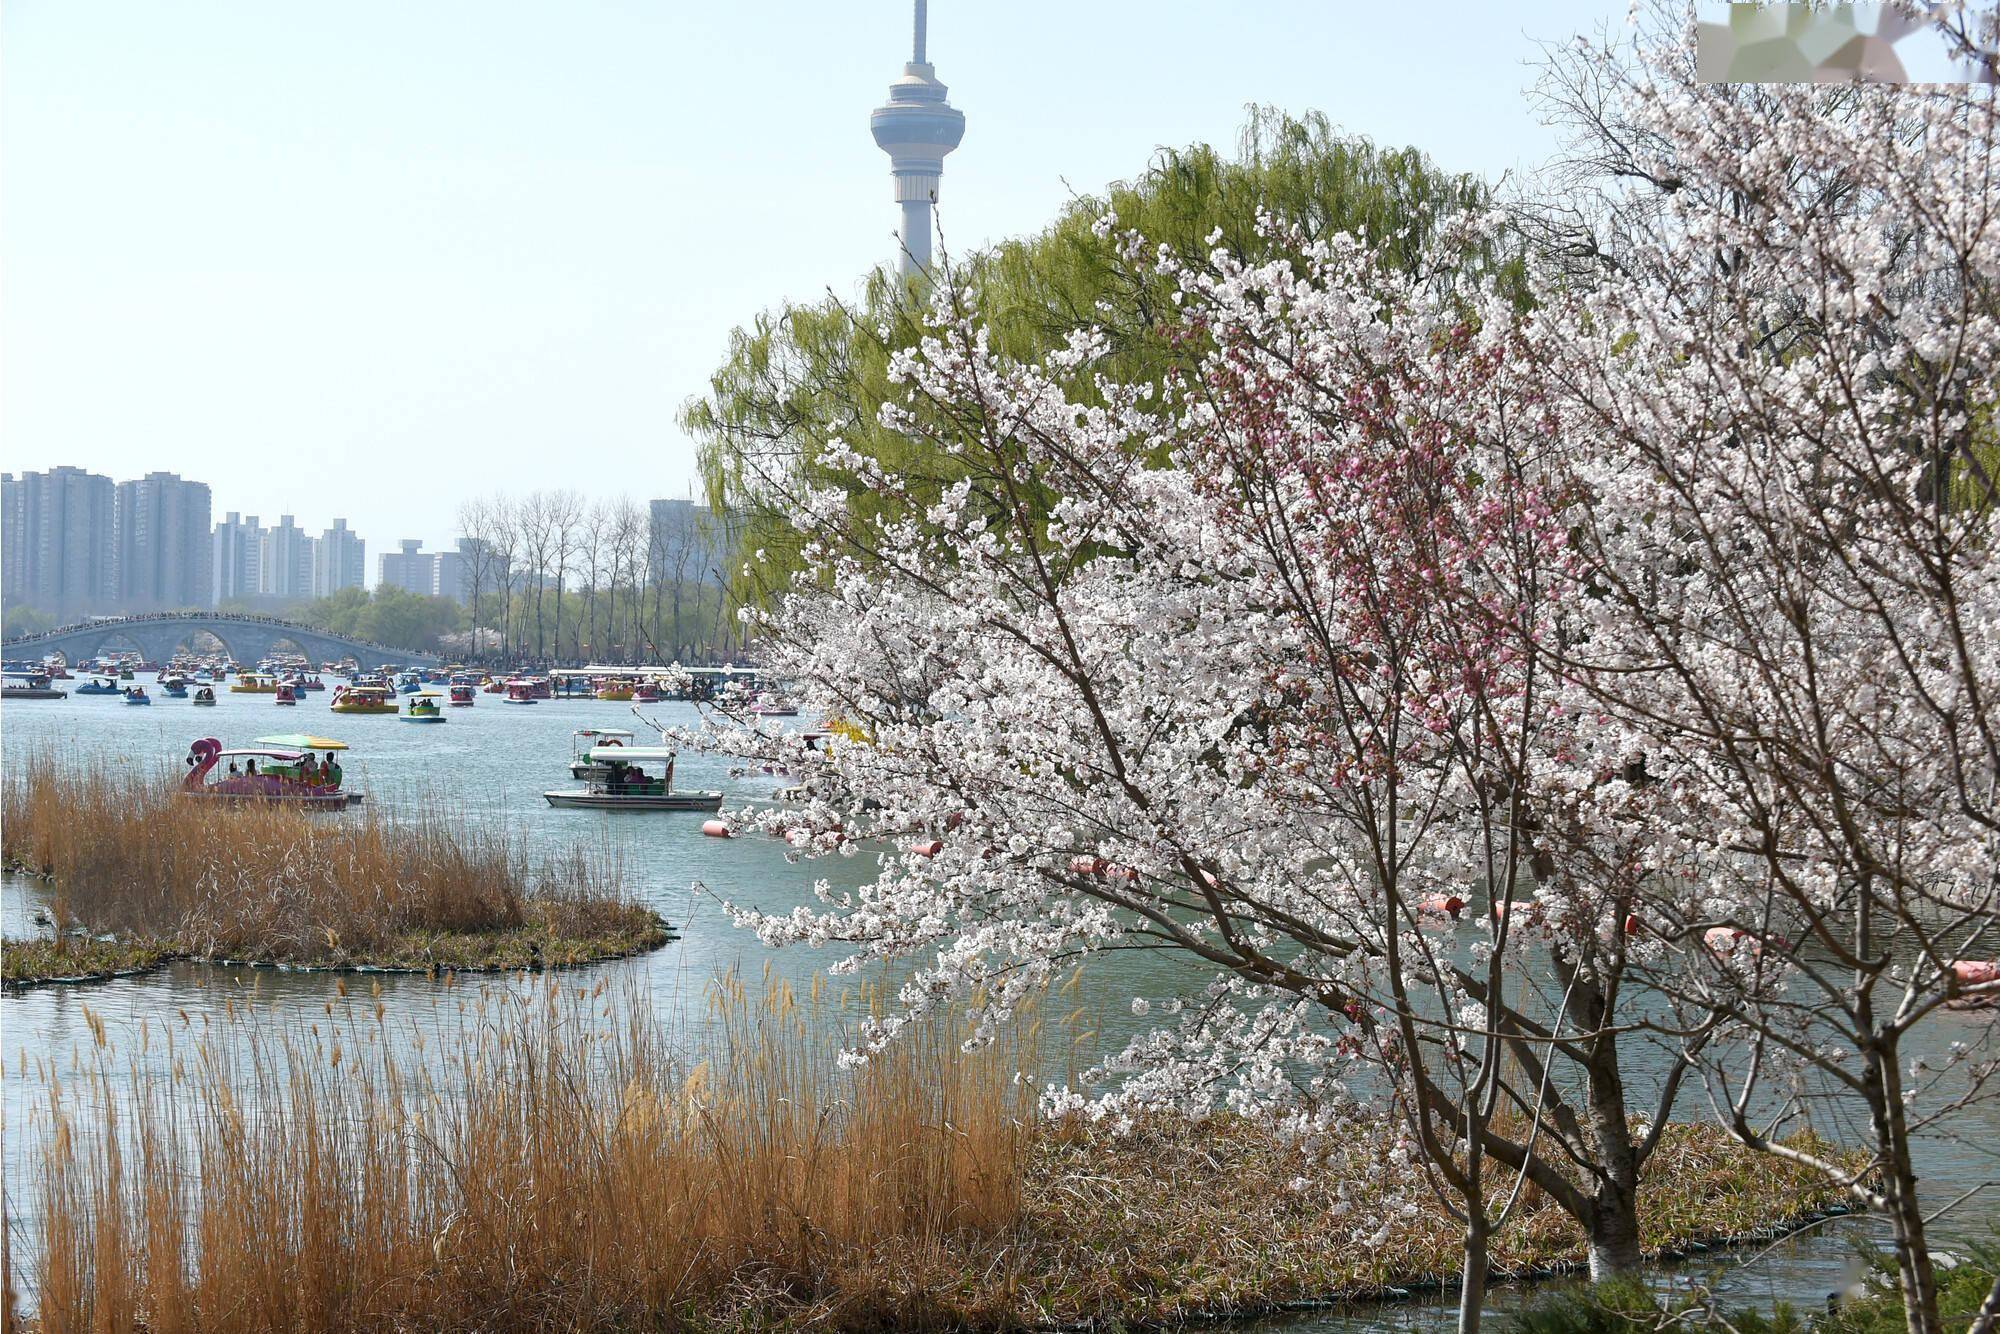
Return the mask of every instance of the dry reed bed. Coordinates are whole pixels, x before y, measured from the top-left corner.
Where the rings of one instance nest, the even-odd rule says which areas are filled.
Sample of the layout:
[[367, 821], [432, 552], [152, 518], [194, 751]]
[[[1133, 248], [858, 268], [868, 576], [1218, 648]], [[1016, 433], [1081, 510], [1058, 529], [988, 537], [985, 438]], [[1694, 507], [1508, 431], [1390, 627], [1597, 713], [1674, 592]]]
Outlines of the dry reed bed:
[[[1306, 1144], [1237, 1118], [1145, 1122], [1131, 1135], [1034, 1121], [1021, 1048], [963, 1050], [948, 1024], [932, 1023], [851, 1074], [839, 1071], [834, 1026], [780, 988], [756, 998], [724, 983], [702, 1061], [680, 1058], [639, 1002], [550, 983], [529, 993], [491, 990], [441, 1075], [389, 1054], [380, 1014], [229, 1048], [193, 1040], [134, 1095], [101, 1078], [56, 1087], [28, 1152], [40, 1175], [29, 1270], [46, 1328], [169, 1331], [616, 1328], [1018, 1328], [1050, 1323], [1152, 1324], [1355, 1292], [1456, 1270], [1457, 1230], [1433, 1207], [1398, 1220], [1385, 1246], [1356, 1246], [1352, 1226], [1387, 1216], [1386, 1200], [1421, 1194], [1387, 1167], [1388, 1131]], [[1817, 1183], [1727, 1147], [1713, 1131], [1675, 1128], [1641, 1199], [1649, 1249], [1677, 1249], [1826, 1205]], [[1496, 1261], [1522, 1270], [1579, 1255], [1582, 1241], [1552, 1207], [1540, 1205], [1498, 1239]]]
[[0, 856], [50, 879], [59, 941], [73, 929], [199, 958], [333, 966], [356, 964], [424, 968], [488, 968], [576, 962], [648, 949], [667, 938], [658, 917], [628, 899], [613, 866], [580, 852], [538, 862], [500, 832], [471, 830], [447, 821], [444, 802], [419, 802], [416, 815], [388, 815], [375, 808], [332, 816], [269, 805], [187, 800], [168, 776], [95, 775], [43, 755], [12, 763], [0, 793]]

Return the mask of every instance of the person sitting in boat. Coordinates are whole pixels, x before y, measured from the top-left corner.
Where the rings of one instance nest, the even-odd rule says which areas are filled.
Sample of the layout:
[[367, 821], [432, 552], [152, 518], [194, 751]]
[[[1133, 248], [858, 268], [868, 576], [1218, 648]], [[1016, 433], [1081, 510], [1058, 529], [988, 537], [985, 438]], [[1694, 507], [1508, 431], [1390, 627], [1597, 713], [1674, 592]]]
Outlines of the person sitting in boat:
[[233, 778], [239, 775], [239, 770], [236, 761], [232, 759], [228, 765], [228, 775]]
[[300, 775], [302, 782], [311, 785], [317, 785], [321, 779], [320, 768], [317, 758], [308, 751], [302, 759], [300, 767]]
[[257, 776], [257, 768], [255, 759], [248, 759], [245, 763], [245, 777], [254, 778]]
[[337, 790], [340, 786], [342, 778], [342, 770], [336, 760], [333, 751], [328, 751], [321, 772], [322, 781], [327, 785]]

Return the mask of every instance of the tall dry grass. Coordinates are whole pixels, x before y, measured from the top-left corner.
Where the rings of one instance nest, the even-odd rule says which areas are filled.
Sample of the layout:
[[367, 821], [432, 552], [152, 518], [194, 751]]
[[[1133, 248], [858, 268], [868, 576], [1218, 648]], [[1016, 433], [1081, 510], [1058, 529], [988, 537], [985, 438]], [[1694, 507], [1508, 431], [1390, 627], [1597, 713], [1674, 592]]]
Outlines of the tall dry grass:
[[564, 937], [587, 938], [628, 933], [651, 919], [629, 901], [609, 860], [577, 851], [539, 861], [503, 832], [468, 828], [448, 817], [448, 802], [418, 802], [410, 813], [390, 814], [373, 807], [333, 816], [272, 805], [187, 800], [167, 773], [107, 778], [43, 754], [11, 762], [0, 790], [0, 850], [8, 861], [51, 876], [57, 925], [173, 942], [193, 955], [309, 962], [360, 959], [404, 949], [414, 935], [513, 932], [531, 924]]
[[488, 993], [457, 1054], [438, 1066], [365, 1030], [381, 1019], [234, 1044], [205, 1039], [171, 1055], [172, 1074], [51, 1084], [35, 1146], [38, 1182], [27, 1269], [38, 1320], [47, 1330], [260, 1331], [679, 1327], [697, 1312], [705, 1322], [810, 1311], [823, 1322], [855, 1329], [938, 1320], [906, 1274], [1016, 1221], [1026, 1105], [1012, 1078], [1015, 1053], [997, 1048], [967, 1055], [942, 1023], [849, 1074], [838, 1070], [832, 1027], [780, 986], [750, 997], [731, 981], [719, 987], [704, 1059], [679, 1058], [642, 1004], [558, 985]]

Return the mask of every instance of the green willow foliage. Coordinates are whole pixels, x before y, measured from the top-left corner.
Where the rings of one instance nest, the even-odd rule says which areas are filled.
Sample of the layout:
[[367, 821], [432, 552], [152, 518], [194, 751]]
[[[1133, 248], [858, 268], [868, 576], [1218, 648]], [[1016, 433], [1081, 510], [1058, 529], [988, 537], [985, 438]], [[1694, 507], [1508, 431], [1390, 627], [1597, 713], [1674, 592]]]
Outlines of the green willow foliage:
[[[1489, 205], [1491, 189], [1476, 177], [1443, 173], [1415, 149], [1385, 149], [1335, 132], [1324, 116], [1254, 108], [1233, 158], [1206, 144], [1161, 152], [1137, 180], [1114, 185], [1101, 197], [1078, 197], [1045, 231], [973, 254], [940, 260], [976, 305], [999, 349], [1027, 360], [1060, 346], [1072, 331], [1095, 324], [1109, 336], [1108, 354], [1084, 371], [1124, 382], [1158, 382], [1195, 352], [1171, 346], [1161, 332], [1169, 286], [1128, 264], [1092, 224], [1108, 210], [1120, 231], [1134, 231], [1191, 259], [1210, 252], [1212, 235], [1223, 248], [1256, 260], [1342, 232], [1362, 232], [1385, 245], [1385, 263], [1410, 267], [1442, 221]], [[853, 303], [833, 298], [782, 307], [733, 332], [727, 358], [711, 379], [709, 393], [684, 407], [681, 424], [698, 440], [709, 502], [740, 521], [737, 564], [760, 551], [759, 575], [735, 591], [757, 599], [793, 567], [796, 539], [778, 497], [779, 483], [841, 484], [820, 462], [827, 442], [837, 438], [907, 475], [943, 486], [955, 480], [950, 461], [878, 425], [878, 408], [895, 394], [887, 376], [891, 355], [919, 338], [922, 293], [878, 269]], [[1518, 286], [1518, 260], [1482, 249], [1466, 251], [1461, 268], [1493, 272]], [[863, 515], [881, 504], [879, 497], [850, 486], [850, 504]], [[1269, 240], [1258, 220], [1266, 213], [1286, 240]]]

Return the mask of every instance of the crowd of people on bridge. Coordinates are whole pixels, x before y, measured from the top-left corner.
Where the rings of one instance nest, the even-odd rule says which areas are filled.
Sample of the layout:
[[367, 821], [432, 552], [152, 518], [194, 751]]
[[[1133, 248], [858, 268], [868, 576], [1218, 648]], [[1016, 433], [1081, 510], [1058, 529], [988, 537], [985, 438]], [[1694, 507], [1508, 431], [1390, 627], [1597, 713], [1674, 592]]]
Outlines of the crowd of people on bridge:
[[178, 621], [218, 621], [262, 624], [329, 637], [389, 654], [398, 654], [406, 651], [330, 631], [314, 626], [277, 617], [252, 613], [187, 611], [161, 611], [92, 618], [48, 630], [6, 639], [5, 644], [28, 643], [73, 633], [105, 630], [132, 623]]

